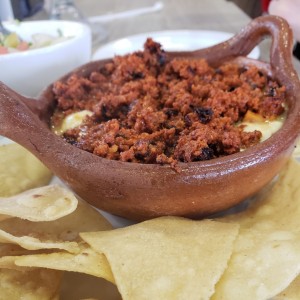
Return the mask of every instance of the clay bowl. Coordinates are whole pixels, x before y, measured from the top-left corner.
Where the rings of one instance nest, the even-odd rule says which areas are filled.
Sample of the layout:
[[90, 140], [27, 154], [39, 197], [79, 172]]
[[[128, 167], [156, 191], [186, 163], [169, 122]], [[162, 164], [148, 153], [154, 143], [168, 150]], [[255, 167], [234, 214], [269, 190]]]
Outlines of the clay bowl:
[[[82, 198], [96, 207], [116, 215], [135, 220], [142, 220], [164, 215], [174, 215], [190, 217], [203, 217], [224, 210], [237, 204], [246, 198], [254, 194], [271, 181], [285, 164], [293, 151], [300, 129], [300, 86], [298, 77], [292, 66], [291, 60], [292, 38], [290, 28], [284, 20], [278, 17], [265, 16], [255, 19], [237, 35], [225, 42], [209, 48], [192, 52], [178, 53], [170, 53], [171, 56], [182, 56], [191, 58], [204, 57], [213, 65], [217, 65], [225, 61], [234, 59], [241, 64], [255, 63], [279, 81], [287, 90], [287, 117], [283, 127], [267, 140], [245, 151], [224, 157], [206, 161], [179, 164], [180, 173], [175, 172], [169, 165], [140, 164], [108, 160], [76, 148], [52, 133], [48, 126], [54, 105], [51, 85], [44, 91], [38, 101], [22, 97], [4, 85], [0, 85], [0, 134], [12, 139], [25, 147], [37, 157]], [[270, 53], [270, 64], [243, 58], [267, 35], [271, 35], [273, 41]], [[102, 66], [107, 60], [93, 62], [83, 66], [73, 72], [86, 75]], [[66, 80], [70, 74], [61, 79]]]

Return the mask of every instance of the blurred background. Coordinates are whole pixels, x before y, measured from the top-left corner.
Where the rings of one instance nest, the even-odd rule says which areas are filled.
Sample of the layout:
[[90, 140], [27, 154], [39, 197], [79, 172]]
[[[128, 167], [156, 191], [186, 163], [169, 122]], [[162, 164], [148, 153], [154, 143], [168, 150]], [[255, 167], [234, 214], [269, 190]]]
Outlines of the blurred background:
[[[38, 0], [0, 0], [0, 17], [3, 21], [9, 14], [7, 9], [3, 9], [6, 3], [10, 2], [12, 15], [19, 20], [35, 20], [51, 18], [62, 19], [75, 19], [89, 23], [93, 33], [94, 50], [98, 46], [106, 42], [122, 37], [121, 33], [135, 34], [143, 32], [148, 32], [160, 30], [177, 29], [201, 29], [218, 30], [224, 27], [224, 31], [235, 32], [238, 25], [243, 24], [241, 17], [246, 21], [259, 16], [269, 13], [279, 15], [287, 19], [294, 31], [295, 39], [295, 44], [294, 55], [300, 59], [300, 45], [296, 42], [300, 40], [300, 19], [297, 14], [300, 10], [300, 0], [188, 0], [183, 1], [171, 0], [165, 0], [161, 1], [149, 0]], [[219, 7], [223, 7], [227, 1], [228, 10], [219, 20], [215, 17], [223, 11]], [[231, 13], [229, 3], [231, 3], [245, 15], [235, 13], [235, 8], [231, 6]], [[64, 6], [69, 8], [60, 13], [55, 12], [55, 7], [60, 9]], [[130, 23], [128, 21], [131, 16]], [[146, 17], [146, 10], [148, 13]]]
[[[48, 11], [51, 5], [51, 0], [10, 0], [15, 18], [22, 20], [32, 16], [44, 8]], [[252, 18], [254, 18], [262, 14], [266, 10], [270, 0], [222, 0], [225, 1], [232, 1], [248, 15]], [[92, 1], [90, 0], [75, 0], [74, 3], [80, 7], [85, 2], [91, 2], [88, 6], [93, 7], [92, 2], [96, 2], [97, 0]], [[140, 0], [141, 4], [151, 3], [151, 1], [141, 1]], [[0, 0], [4, 2], [7, 0]], [[101, 1], [105, 3], [105, 0]], [[128, 8], [128, 3], [126, 5]]]

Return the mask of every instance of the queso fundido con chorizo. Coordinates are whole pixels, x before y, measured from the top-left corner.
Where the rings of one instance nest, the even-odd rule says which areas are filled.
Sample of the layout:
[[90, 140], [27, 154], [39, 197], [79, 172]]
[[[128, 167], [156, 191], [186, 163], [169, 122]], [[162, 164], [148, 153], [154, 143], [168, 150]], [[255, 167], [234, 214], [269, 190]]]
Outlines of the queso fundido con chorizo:
[[[52, 128], [68, 142], [77, 147], [104, 158], [130, 162], [168, 164], [174, 165], [178, 162], [191, 162], [211, 159], [239, 152], [260, 142], [279, 128], [284, 114], [285, 88], [253, 65], [244, 67], [233, 63], [227, 63], [213, 69], [204, 59], [168, 59], [168, 55], [159, 44], [148, 38], [143, 50], [124, 56], [117, 56], [96, 72], [92, 72], [87, 78], [73, 74], [66, 82], [58, 81], [53, 86], [53, 92], [57, 103], [52, 119]], [[263, 129], [265, 124], [274, 129], [267, 133]]]

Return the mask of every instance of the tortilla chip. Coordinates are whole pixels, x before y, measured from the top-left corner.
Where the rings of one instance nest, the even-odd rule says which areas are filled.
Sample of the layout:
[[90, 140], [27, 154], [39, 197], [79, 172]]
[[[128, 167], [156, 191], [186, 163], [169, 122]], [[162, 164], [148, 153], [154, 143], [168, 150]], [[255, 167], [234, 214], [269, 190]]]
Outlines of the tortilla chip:
[[262, 197], [252, 204], [250, 208], [238, 214], [223, 218], [220, 220], [241, 224], [239, 235], [235, 243], [233, 253], [226, 270], [216, 288], [216, 292], [212, 299], [215, 300], [242, 300], [270, 299], [275, 296], [287, 287], [297, 277], [300, 272], [300, 189], [299, 181], [300, 165], [295, 160], [291, 160], [269, 193], [263, 193]]
[[26, 269], [26, 267], [22, 267], [15, 265], [15, 261], [16, 257], [24, 255], [35, 254], [39, 254], [43, 251], [44, 254], [45, 250], [30, 251], [23, 248], [18, 245], [12, 244], [4, 244], [0, 243], [0, 268], [5, 268], [17, 270], [22, 270]]
[[0, 145], [0, 197], [8, 197], [19, 193], [24, 191], [28, 189], [34, 188], [48, 184], [51, 179], [52, 175], [50, 171], [34, 156], [27, 150], [21, 146], [15, 143], [10, 143], [12, 144]]
[[81, 240], [79, 236], [79, 232], [93, 231], [98, 230], [106, 230], [112, 228], [110, 224], [99, 212], [94, 209], [84, 201], [79, 201], [76, 210], [70, 214], [57, 220], [44, 222], [33, 222], [16, 218], [5, 219], [0, 222], [0, 242], [17, 244], [24, 248], [29, 250], [48, 249], [59, 249], [68, 251], [72, 253], [79, 253], [80, 251], [78, 244]]
[[78, 201], [72, 192], [57, 185], [51, 185], [29, 190], [20, 194], [6, 198], [0, 198], [0, 214], [3, 214], [7, 216], [20, 218], [35, 222], [42, 221], [52, 221], [65, 216], [73, 212], [77, 208]]
[[17, 270], [4, 269], [0, 269], [0, 283], [1, 299], [18, 300], [22, 299], [31, 300], [40, 300], [53, 299], [58, 297], [62, 274], [62, 272], [51, 270], [36, 269], [28, 271], [28, 270], [23, 271]]
[[18, 237], [8, 233], [6, 231], [0, 230], [0, 242], [3, 243], [11, 243], [19, 245], [24, 248], [29, 250], [48, 249], [60, 249], [68, 251], [74, 253], [79, 252], [78, 242], [74, 242], [64, 241], [59, 242], [55, 240], [55, 236], [53, 235], [50, 236], [45, 239], [41, 238], [37, 238], [26, 235], [27, 236], [18, 236]]
[[164, 217], [148, 221], [128, 227], [105, 232], [80, 233], [81, 237], [97, 251], [105, 254], [111, 266], [117, 286], [124, 300], [145, 299], [209, 299], [214, 291], [214, 286], [224, 271], [232, 251], [233, 244], [238, 232], [238, 226], [234, 224], [228, 224], [206, 220], [200, 222], [174, 217]]
[[22, 271], [31, 268], [18, 266], [15, 263], [15, 257], [13, 256], [5, 256], [0, 258], [0, 269], [5, 269], [18, 270]]
[[[30, 267], [38, 267], [47, 268], [66, 271], [78, 272], [87, 274], [103, 278], [110, 282], [114, 283], [114, 278], [110, 267], [106, 258], [104, 254], [96, 252], [87, 245], [85, 244], [80, 245], [81, 250], [78, 254], [74, 254], [63, 252], [59, 252], [47, 254], [27, 255], [22, 256], [18, 256], [13, 258], [14, 262], [17, 266]], [[1, 264], [1, 258], [0, 261]]]

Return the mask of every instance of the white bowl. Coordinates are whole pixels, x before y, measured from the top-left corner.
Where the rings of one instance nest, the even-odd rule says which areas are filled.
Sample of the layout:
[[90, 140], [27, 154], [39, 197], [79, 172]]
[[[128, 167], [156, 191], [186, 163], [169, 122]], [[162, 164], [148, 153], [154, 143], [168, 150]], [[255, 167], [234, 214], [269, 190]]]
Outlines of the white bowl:
[[73, 69], [91, 60], [91, 32], [89, 27], [84, 24], [75, 22], [65, 21], [43, 20], [45, 21], [31, 21], [18, 23], [12, 22], [4, 22], [4, 26], [9, 30], [16, 33], [25, 41], [31, 41], [32, 35], [37, 33], [48, 34], [58, 36], [58, 30], [64, 36], [69, 38], [59, 43], [44, 47], [30, 50], [2, 55], [0, 55], [0, 80], [16, 91], [24, 95], [33, 97], [38, 95], [42, 90], [45, 87]]

